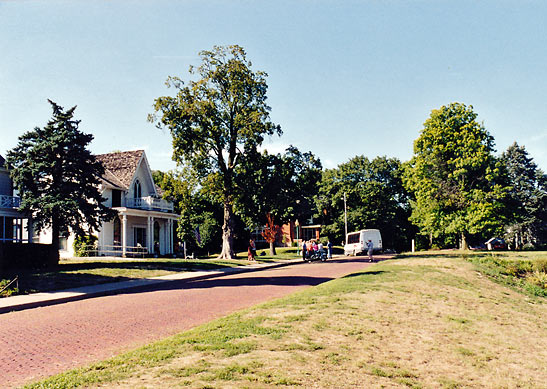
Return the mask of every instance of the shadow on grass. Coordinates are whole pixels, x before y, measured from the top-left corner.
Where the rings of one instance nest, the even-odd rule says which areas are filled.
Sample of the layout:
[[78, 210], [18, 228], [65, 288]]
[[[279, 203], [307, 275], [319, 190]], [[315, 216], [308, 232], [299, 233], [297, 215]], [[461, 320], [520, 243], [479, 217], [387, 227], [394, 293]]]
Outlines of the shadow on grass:
[[364, 271], [347, 275], [341, 278], [351, 278], [363, 276], [373, 276], [380, 275], [385, 273], [387, 272], [382, 270], [380, 271]]

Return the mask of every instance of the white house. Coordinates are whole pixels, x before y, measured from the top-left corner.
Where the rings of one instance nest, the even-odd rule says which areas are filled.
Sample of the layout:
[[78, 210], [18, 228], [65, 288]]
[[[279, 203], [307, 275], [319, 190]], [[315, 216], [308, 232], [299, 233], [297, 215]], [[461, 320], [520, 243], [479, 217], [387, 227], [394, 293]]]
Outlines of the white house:
[[[13, 186], [4, 158], [0, 155], [0, 242], [29, 242], [29, 232], [27, 229], [28, 218], [17, 210], [20, 204], [20, 198], [14, 195]], [[30, 236], [33, 236], [31, 230]]]
[[[174, 222], [180, 217], [173, 210], [173, 204], [160, 198], [152, 177], [151, 171], [144, 150], [99, 154], [95, 157], [104, 165], [105, 173], [101, 180], [100, 190], [105, 200], [105, 205], [116, 210], [119, 215], [110, 222], [105, 222], [95, 234], [98, 238], [98, 256], [130, 256], [142, 253], [170, 254], [174, 252]], [[60, 241], [60, 253], [62, 257], [73, 256], [73, 234], [67, 233]], [[46, 231], [40, 235], [39, 241], [46, 243], [51, 243], [51, 231]]]

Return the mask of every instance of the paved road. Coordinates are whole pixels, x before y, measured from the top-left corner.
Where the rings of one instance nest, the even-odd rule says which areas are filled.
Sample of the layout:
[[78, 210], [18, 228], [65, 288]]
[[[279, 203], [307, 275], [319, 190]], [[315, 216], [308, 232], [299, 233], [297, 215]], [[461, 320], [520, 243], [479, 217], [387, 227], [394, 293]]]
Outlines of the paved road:
[[101, 297], [15, 312], [0, 314], [0, 387], [11, 387], [116, 355], [124, 351], [140, 346], [261, 302], [284, 296], [300, 289], [318, 284], [363, 269], [370, 264], [361, 257], [308, 264], [304, 263], [254, 272], [242, 273], [208, 279], [169, 282], [153, 287], [129, 291], [112, 296]]

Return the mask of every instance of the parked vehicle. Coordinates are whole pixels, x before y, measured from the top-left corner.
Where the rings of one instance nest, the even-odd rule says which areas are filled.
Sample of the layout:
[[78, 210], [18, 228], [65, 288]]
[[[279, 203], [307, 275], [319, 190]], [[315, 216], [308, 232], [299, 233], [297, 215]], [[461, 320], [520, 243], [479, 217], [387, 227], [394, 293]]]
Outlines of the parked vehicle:
[[507, 249], [507, 246], [505, 240], [501, 238], [492, 238], [485, 242], [487, 249], [490, 250], [503, 250]]
[[369, 239], [372, 241], [375, 253], [383, 251], [381, 233], [378, 229], [366, 229], [355, 232], [348, 233], [346, 237], [346, 244], [344, 247], [344, 255], [352, 255], [354, 256], [362, 253], [366, 253], [367, 249], [367, 243]]

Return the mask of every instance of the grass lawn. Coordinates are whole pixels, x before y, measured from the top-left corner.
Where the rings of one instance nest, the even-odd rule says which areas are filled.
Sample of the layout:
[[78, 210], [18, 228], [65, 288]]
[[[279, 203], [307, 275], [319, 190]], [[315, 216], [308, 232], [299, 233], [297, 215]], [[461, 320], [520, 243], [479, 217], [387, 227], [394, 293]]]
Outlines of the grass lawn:
[[[100, 363], [68, 372], [28, 386], [32, 388], [111, 387], [129, 388], [140, 387], [239, 388], [308, 387], [358, 388], [379, 387], [447, 388], [544, 388], [547, 378], [547, 300], [523, 289], [495, 280], [480, 270], [482, 265], [460, 254], [429, 253], [404, 256], [376, 264], [363, 271], [228, 316]], [[520, 260], [542, 261], [544, 253], [537, 258], [527, 255]]]
[[[90, 285], [134, 279], [156, 277], [181, 272], [211, 270], [228, 267], [245, 266], [249, 264], [246, 253], [238, 253], [238, 259], [232, 260], [217, 260], [215, 255], [205, 259], [171, 259], [155, 258], [133, 259], [101, 259], [101, 257], [61, 259], [58, 268], [52, 271], [23, 274], [19, 275], [19, 289], [16, 294], [12, 289], [4, 296], [66, 289]], [[276, 262], [296, 258], [296, 249], [284, 248], [277, 248], [278, 255], [274, 256], [265, 255], [256, 257], [258, 263]]]

